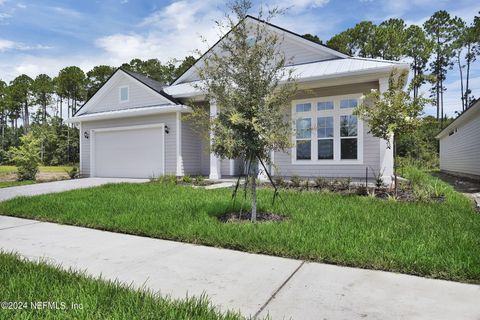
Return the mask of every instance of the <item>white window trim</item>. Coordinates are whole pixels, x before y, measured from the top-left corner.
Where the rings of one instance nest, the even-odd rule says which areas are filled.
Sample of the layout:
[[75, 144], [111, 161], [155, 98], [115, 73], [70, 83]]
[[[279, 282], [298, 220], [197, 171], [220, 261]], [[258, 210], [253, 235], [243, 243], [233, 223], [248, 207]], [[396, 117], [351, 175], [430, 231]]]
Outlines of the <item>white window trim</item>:
[[[119, 89], [119, 102], [122, 103], [127, 103], [129, 102], [130, 94], [129, 86], [127, 85], [123, 85], [125, 86], [120, 86]], [[121, 93], [122, 89], [126, 89], [125, 88], [127, 89], [127, 100], [122, 100], [121, 97]]]
[[[297, 165], [328, 165], [334, 164], [338, 165], [363, 164], [364, 152], [364, 126], [363, 121], [357, 118], [357, 160], [347, 159], [341, 160], [340, 121], [340, 115], [351, 115], [353, 112], [353, 108], [340, 109], [340, 100], [347, 99], [357, 99], [359, 104], [361, 104], [362, 93], [356, 93], [354, 94], [320, 97], [306, 99], [292, 100], [291, 106], [291, 110], [294, 133], [292, 136], [291, 163]], [[334, 116], [334, 160], [325, 159], [323, 160], [318, 160], [317, 125], [317, 117]], [[299, 118], [312, 118], [311, 153], [311, 160], [296, 160], [296, 120]], [[317, 102], [333, 101], [334, 105], [334, 110], [317, 110]], [[300, 103], [312, 103], [312, 108], [311, 112], [296, 112], [296, 104]]]

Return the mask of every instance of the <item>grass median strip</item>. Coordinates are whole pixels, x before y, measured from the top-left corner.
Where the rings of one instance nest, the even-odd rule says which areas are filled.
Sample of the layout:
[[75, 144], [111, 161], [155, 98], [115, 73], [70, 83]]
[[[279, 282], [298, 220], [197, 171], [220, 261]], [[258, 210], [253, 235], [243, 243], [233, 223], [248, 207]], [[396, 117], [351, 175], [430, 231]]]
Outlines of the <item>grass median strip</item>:
[[205, 297], [176, 300], [159, 296], [150, 292], [133, 289], [115, 282], [99, 280], [86, 276], [82, 273], [74, 271], [64, 271], [44, 263], [35, 263], [26, 261], [16, 255], [0, 252], [0, 300], [1, 304], [0, 313], [0, 319], [143, 319], [167, 319], [232, 320], [245, 319], [236, 313], [222, 313], [213, 308]]
[[449, 186], [423, 172], [419, 179], [442, 188], [446, 201], [439, 203], [405, 203], [358, 196], [344, 196], [332, 193], [281, 191], [283, 202], [279, 201], [272, 205], [272, 190], [264, 189], [259, 191], [259, 211], [280, 213], [288, 218], [283, 221], [259, 223], [223, 223], [216, 218], [223, 214], [238, 209], [241, 203], [238, 199], [234, 209], [231, 200], [231, 189], [205, 190], [159, 183], [106, 185], [100, 187], [12, 200], [0, 204], [0, 214], [30, 218], [140, 235], [235, 249], [240, 250], [352, 266], [393, 271], [480, 284], [480, 216], [474, 212], [471, 202]]

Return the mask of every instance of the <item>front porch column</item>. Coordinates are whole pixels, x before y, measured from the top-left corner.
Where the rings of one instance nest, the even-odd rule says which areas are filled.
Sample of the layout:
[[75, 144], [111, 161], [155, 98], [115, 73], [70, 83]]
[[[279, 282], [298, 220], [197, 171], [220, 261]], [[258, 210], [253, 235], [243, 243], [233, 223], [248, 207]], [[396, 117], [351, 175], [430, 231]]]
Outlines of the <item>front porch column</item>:
[[[387, 143], [384, 139], [380, 139], [380, 158], [379, 169], [380, 171], [384, 170], [383, 174], [383, 178], [384, 182], [388, 184], [391, 183], [393, 174], [393, 134], [390, 138], [390, 142], [391, 148], [387, 148]], [[389, 78], [379, 78], [379, 93], [383, 93], [387, 91], [389, 86]]]
[[[221, 177], [221, 159], [216, 156], [211, 150], [210, 153], [210, 171], [209, 178], [212, 179], [220, 179]], [[216, 102], [212, 100], [211, 102], [210, 100], [210, 117], [216, 117], [217, 115], [217, 107]], [[210, 132], [210, 138], [213, 139], [213, 132]]]

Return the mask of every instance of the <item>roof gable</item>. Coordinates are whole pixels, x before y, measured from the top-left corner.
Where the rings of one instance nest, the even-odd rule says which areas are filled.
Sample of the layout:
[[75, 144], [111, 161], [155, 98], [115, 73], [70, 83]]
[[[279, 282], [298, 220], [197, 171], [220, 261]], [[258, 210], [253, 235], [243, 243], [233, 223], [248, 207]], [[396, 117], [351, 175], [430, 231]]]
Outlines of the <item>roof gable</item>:
[[[176, 100], [163, 92], [163, 85], [156, 81], [140, 74], [124, 70], [119, 68], [112, 75], [88, 101], [77, 111], [76, 116], [101, 112], [121, 110], [134, 108], [138, 108], [165, 105], [173, 105], [178, 104]], [[129, 99], [125, 102], [120, 102], [119, 97], [119, 91], [121, 87], [128, 87], [128, 93]]]
[[[347, 58], [348, 56], [326, 46], [304, 38], [298, 34], [251, 16], [248, 16], [239, 23], [245, 23], [254, 24], [263, 23], [267, 25], [270, 30], [284, 37], [284, 41], [282, 43], [280, 48], [285, 54], [288, 61], [291, 61], [290, 65], [302, 64], [307, 63], [332, 59], [336, 59]], [[230, 30], [198, 59], [193, 66], [188, 69], [178, 78], [172, 83], [172, 85], [199, 80], [199, 79], [195, 69], [203, 67], [205, 57], [209, 55], [214, 50], [218, 49], [221, 42], [230, 34], [231, 30]]]

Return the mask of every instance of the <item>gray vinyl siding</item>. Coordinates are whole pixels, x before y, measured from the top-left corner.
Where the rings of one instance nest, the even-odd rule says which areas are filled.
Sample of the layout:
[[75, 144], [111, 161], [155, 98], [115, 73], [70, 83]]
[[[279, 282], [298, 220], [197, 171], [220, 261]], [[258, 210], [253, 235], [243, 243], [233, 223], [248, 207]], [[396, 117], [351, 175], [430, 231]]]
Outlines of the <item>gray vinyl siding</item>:
[[149, 116], [135, 117], [117, 119], [83, 122], [82, 123], [82, 132], [80, 132], [80, 140], [82, 152], [81, 155], [81, 176], [90, 176], [90, 139], [85, 139], [83, 132], [90, 132], [91, 129], [107, 128], [152, 124], [163, 123], [169, 128], [169, 133], [165, 135], [165, 170], [166, 174], [176, 174], [176, 113], [168, 113], [170, 114], [153, 115]]
[[[137, 80], [122, 72], [118, 72], [105, 86], [106, 91], [99, 91], [93, 99], [95, 99], [94, 104], [90, 110], [79, 110], [78, 115], [102, 112], [108, 111], [119, 110], [156, 105], [171, 104], [168, 100], [163, 97]], [[119, 88], [128, 85], [129, 89], [129, 98], [128, 102], [119, 102]]]
[[[368, 124], [364, 122], [363, 131], [363, 163], [359, 164], [343, 164], [339, 163], [331, 164], [293, 164], [291, 152], [274, 152], [274, 175], [289, 176], [296, 175], [306, 177], [324, 176], [327, 177], [344, 177], [361, 178], [365, 177], [367, 167], [369, 171], [369, 177], [372, 178], [372, 169], [377, 173], [379, 172], [380, 160], [380, 139], [374, 137], [368, 133]], [[367, 94], [373, 89], [378, 89], [379, 86], [377, 81], [370, 82], [329, 87], [316, 88], [298, 92], [293, 100], [332, 96], [345, 95], [359, 93]], [[291, 118], [290, 110], [287, 117]]]
[[183, 171], [185, 175], [198, 175], [202, 174], [202, 137], [192, 126], [191, 122], [182, 120], [182, 151], [183, 167]]
[[480, 111], [477, 111], [475, 115], [474, 113], [469, 121], [458, 126], [456, 132], [450, 136], [448, 135], [440, 139], [440, 169], [448, 172], [480, 176]]

